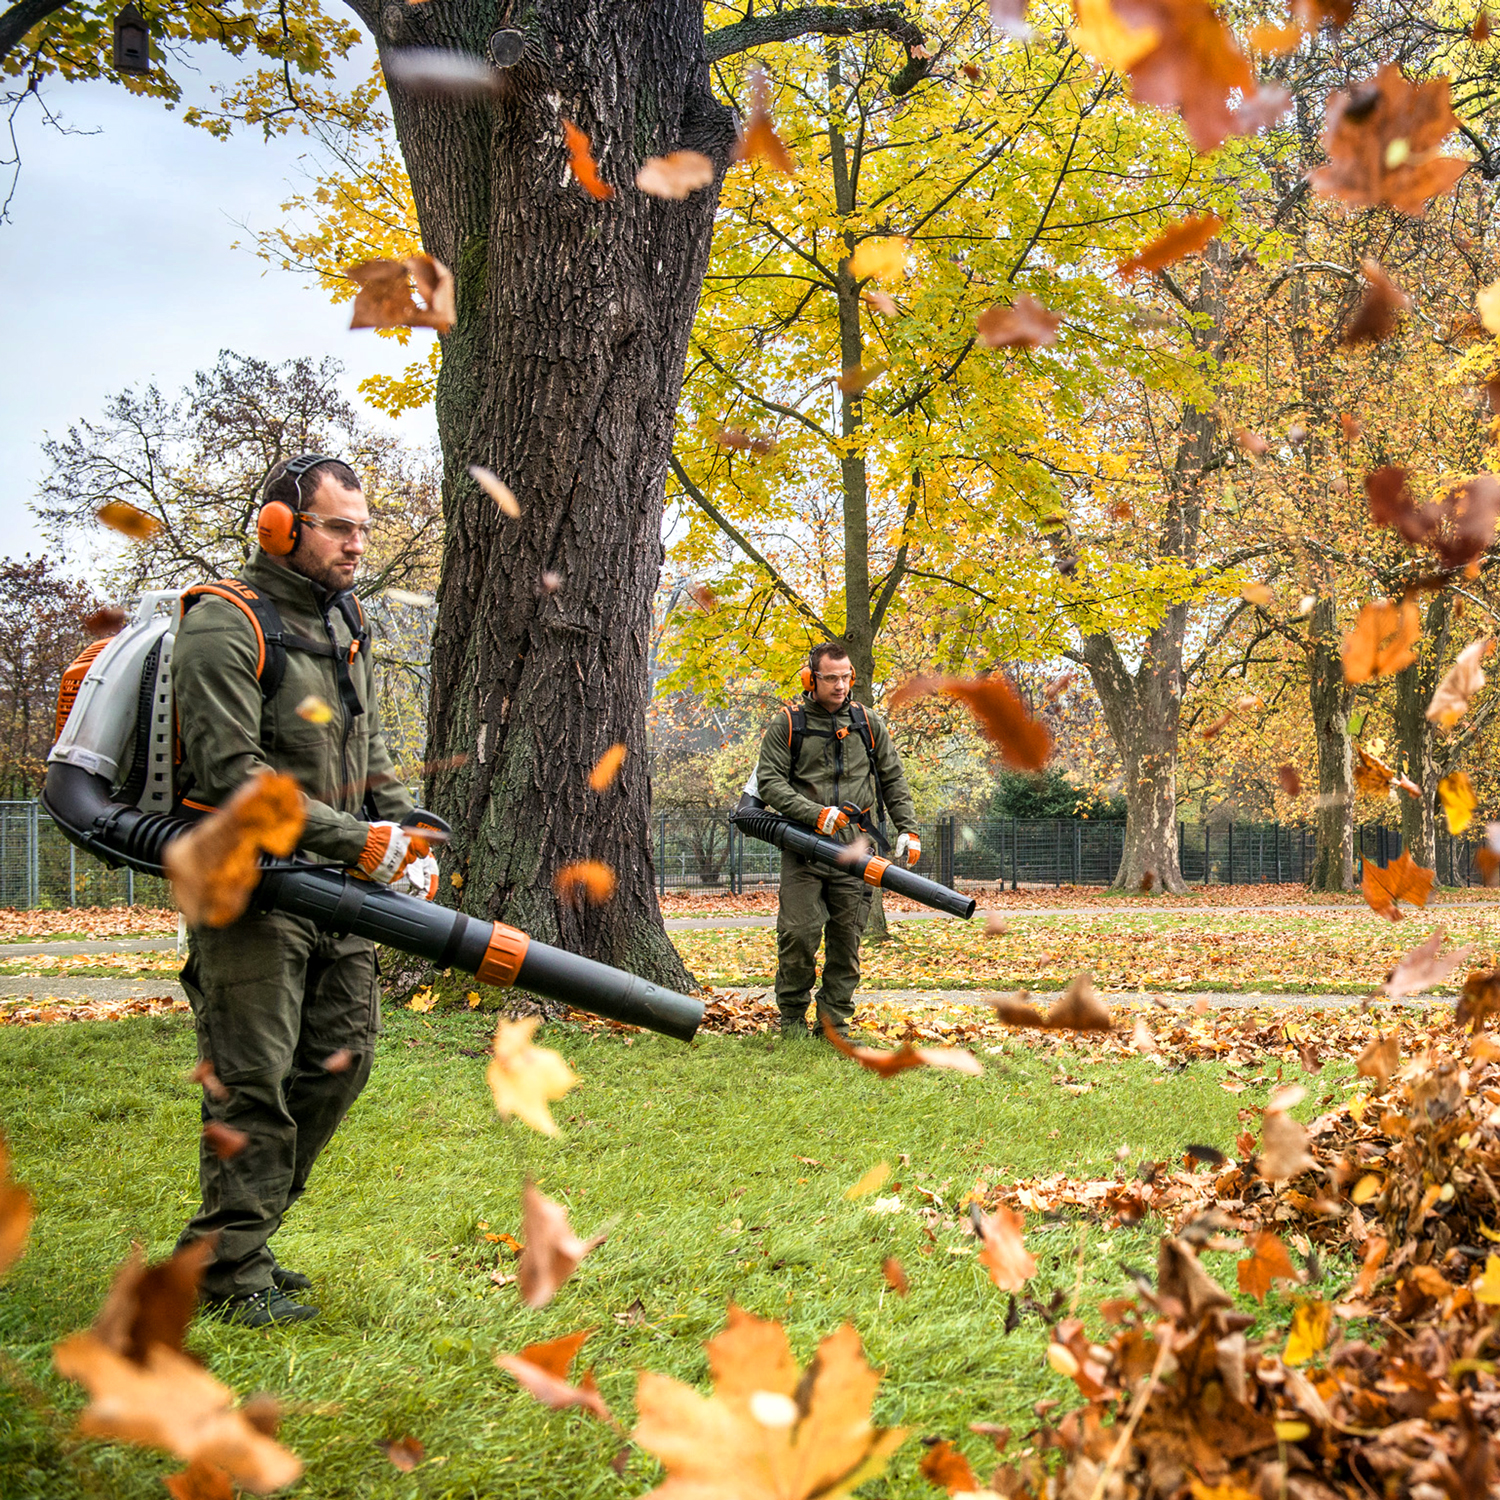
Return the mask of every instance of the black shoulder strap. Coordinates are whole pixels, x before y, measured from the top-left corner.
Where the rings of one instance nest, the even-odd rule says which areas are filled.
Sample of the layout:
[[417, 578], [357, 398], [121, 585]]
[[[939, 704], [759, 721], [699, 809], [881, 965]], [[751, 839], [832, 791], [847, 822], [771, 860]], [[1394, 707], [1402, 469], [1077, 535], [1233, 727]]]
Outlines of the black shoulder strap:
[[874, 743], [872, 727], [865, 706], [853, 701], [850, 706], [851, 717], [859, 731], [861, 739], [867, 751], [872, 776], [875, 782], [876, 794], [877, 823], [883, 827], [885, 816], [883, 793]]
[[806, 735], [806, 716], [805, 709], [799, 706], [794, 709], [785, 709], [788, 719], [789, 767], [789, 777], [796, 775], [799, 757]]
[[255, 631], [259, 653], [258, 678], [263, 702], [275, 696], [285, 676], [287, 639], [284, 633], [282, 619], [275, 604], [241, 579], [231, 578], [187, 588], [180, 599], [183, 615], [200, 597], [211, 596], [223, 599], [243, 612]]

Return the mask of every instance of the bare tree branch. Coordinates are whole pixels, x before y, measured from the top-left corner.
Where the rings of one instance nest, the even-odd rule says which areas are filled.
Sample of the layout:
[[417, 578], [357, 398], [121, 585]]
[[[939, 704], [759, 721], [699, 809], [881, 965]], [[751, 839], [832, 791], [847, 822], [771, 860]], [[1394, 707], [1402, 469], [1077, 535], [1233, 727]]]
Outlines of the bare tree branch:
[[829, 628], [786, 582], [774, 566], [707, 497], [688, 475], [676, 456], [671, 455], [670, 465], [675, 476], [687, 495], [743, 553], [767, 573], [775, 589], [802, 615], [831, 639], [839, 634]]
[[759, 46], [790, 40], [804, 35], [847, 36], [873, 31], [881, 32], [904, 44], [909, 52], [906, 65], [888, 81], [892, 94], [904, 94], [930, 73], [933, 59], [911, 56], [911, 49], [924, 44], [923, 28], [908, 18], [900, 4], [874, 4], [858, 6], [812, 6], [762, 13], [705, 34], [706, 57], [712, 63]]

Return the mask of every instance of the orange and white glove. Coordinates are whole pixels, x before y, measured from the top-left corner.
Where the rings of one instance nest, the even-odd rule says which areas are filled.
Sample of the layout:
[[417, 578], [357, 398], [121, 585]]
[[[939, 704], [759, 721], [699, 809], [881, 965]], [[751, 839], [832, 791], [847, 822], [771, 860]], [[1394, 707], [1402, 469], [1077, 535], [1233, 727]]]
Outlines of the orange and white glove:
[[894, 854], [897, 861], [904, 859], [908, 867], [914, 866], [921, 858], [921, 837], [915, 832], [903, 832], [898, 835], [894, 848]]
[[436, 858], [430, 854], [412, 860], [392, 884], [391, 889], [401, 894], [413, 894], [424, 900], [432, 901], [437, 893], [440, 872]]
[[814, 825], [818, 833], [828, 836], [840, 832], [849, 825], [848, 817], [840, 808], [833, 806], [826, 806], [821, 811]]
[[388, 886], [393, 884], [414, 861], [430, 856], [430, 847], [426, 839], [405, 829], [393, 822], [378, 822], [371, 825], [364, 848], [357, 861], [357, 868], [374, 882]]

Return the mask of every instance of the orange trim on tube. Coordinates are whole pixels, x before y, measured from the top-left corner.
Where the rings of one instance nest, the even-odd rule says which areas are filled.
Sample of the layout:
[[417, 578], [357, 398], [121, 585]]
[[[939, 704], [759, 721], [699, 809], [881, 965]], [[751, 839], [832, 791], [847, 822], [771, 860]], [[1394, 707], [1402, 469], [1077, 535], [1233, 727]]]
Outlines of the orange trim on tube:
[[891, 865], [891, 860], [878, 856], [872, 856], [867, 864], [863, 874], [864, 881], [873, 886], [879, 886], [884, 873]]
[[499, 922], [495, 922], [485, 955], [477, 970], [477, 978], [485, 983], [508, 987], [515, 983], [530, 941], [528, 934]]

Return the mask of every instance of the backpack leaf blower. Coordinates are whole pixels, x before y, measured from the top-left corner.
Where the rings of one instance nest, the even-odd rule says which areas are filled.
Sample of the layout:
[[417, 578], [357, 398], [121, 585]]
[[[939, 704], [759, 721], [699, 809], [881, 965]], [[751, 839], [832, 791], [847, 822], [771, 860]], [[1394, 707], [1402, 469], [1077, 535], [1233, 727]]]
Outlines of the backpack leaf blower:
[[821, 835], [768, 808], [754, 792], [747, 787], [730, 820], [747, 835], [779, 847], [817, 865], [859, 876], [867, 883], [910, 898], [935, 909], [968, 920], [976, 909], [976, 900], [901, 867], [872, 851], [857, 854], [855, 845], [846, 845]]
[[[59, 696], [57, 738], [49, 757], [41, 803], [70, 842], [114, 866], [162, 877], [162, 850], [193, 821], [173, 796], [175, 729], [169, 666], [180, 609], [178, 592], [145, 594], [132, 621], [107, 642], [90, 645], [64, 676]], [[305, 917], [326, 932], [356, 934], [505, 987], [514, 985], [550, 1000], [685, 1041], [692, 1038], [703, 1017], [703, 1003], [628, 973], [539, 942], [509, 925], [479, 919], [358, 879], [336, 867], [293, 861], [268, 861], [254, 900], [259, 907]], [[442, 819], [419, 809], [410, 820], [414, 826], [447, 831]]]

